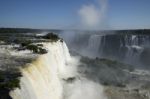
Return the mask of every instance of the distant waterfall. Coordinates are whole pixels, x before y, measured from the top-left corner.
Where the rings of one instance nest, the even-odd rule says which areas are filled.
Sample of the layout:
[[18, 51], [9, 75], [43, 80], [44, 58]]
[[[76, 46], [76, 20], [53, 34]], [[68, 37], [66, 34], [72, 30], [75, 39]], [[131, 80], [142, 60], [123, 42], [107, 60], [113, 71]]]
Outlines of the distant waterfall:
[[102, 41], [106, 43], [103, 43], [103, 46], [101, 46], [102, 52], [104, 57], [109, 58], [120, 60], [130, 64], [137, 65], [142, 65], [141, 60], [141, 55], [142, 53], [145, 49], [145, 47], [150, 47], [149, 45], [150, 43], [150, 36], [148, 35], [143, 35], [127, 34], [122, 35], [116, 34], [112, 34], [114, 35], [108, 35], [104, 36]]
[[99, 35], [92, 35], [89, 40], [88, 49], [91, 50], [95, 52], [95, 51], [98, 52], [101, 42], [101, 38], [103, 38]]
[[[98, 55], [100, 51], [101, 41], [102, 40], [102, 36], [101, 35], [91, 35], [88, 42], [88, 47], [87, 48], [88, 53], [90, 53], [91, 57], [98, 57], [99, 55]], [[98, 55], [98, 56], [97, 56]]]
[[128, 46], [137, 45], [135, 46], [145, 45], [149, 43], [150, 43], [150, 39], [149, 36], [139, 35], [125, 35], [124, 40], [125, 38], [125, 45]]
[[[148, 34], [136, 34], [135, 32], [131, 33], [122, 33], [118, 32], [120, 33], [105, 34], [99, 33], [100, 34], [96, 33], [86, 34], [86, 33], [81, 35], [77, 34], [74, 38], [79, 38], [76, 40], [77, 39], [72, 39], [73, 44], [70, 45], [74, 45], [69, 47], [76, 49], [77, 53], [79, 53], [84, 56], [87, 56], [91, 58], [99, 57], [102, 58], [109, 58], [115, 60], [124, 61], [122, 62], [130, 63], [134, 65], [138, 65], [137, 64], [142, 66], [141, 61], [145, 55], [142, 54], [148, 53], [150, 53], [150, 35]], [[148, 58], [149, 57], [150, 55], [147, 55]], [[150, 62], [146, 62], [149, 63], [150, 65]], [[145, 53], [144, 51], [145, 49]], [[75, 45], [77, 46], [74, 46]], [[142, 55], [142, 58], [141, 56]]]

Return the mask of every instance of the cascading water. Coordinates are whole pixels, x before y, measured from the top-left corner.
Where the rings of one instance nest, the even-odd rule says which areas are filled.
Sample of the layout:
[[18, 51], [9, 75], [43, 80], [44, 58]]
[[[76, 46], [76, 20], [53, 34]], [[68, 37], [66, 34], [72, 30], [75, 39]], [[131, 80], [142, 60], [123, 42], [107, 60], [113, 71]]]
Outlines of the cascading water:
[[94, 51], [98, 52], [99, 47], [101, 43], [101, 36], [99, 35], [92, 35], [89, 40], [88, 49]]
[[91, 35], [88, 42], [88, 48], [87, 48], [90, 54], [92, 51], [92, 56], [94, 57], [98, 55], [101, 44], [101, 40], [102, 36], [100, 35]]
[[[128, 30], [130, 31], [116, 31], [116, 33], [112, 31], [107, 31], [111, 33], [92, 33], [94, 32], [89, 33], [85, 33], [81, 35], [77, 33], [73, 36], [75, 37], [71, 39], [71, 42], [73, 42], [73, 44], [70, 44], [70, 47], [78, 50], [77, 53], [79, 53], [84, 56], [87, 56], [91, 58], [99, 57], [102, 58], [108, 58], [125, 62], [131, 64], [135, 65], [139, 65], [144, 66], [145, 62], [145, 58], [142, 58], [146, 56], [148, 59], [150, 56], [148, 53], [149, 53], [150, 53], [150, 45], [149, 47], [150, 41], [150, 35], [144, 29], [144, 31]], [[147, 64], [150, 64], [150, 63], [147, 59]], [[75, 39], [78, 38], [77, 40]], [[146, 54], [147, 52], [147, 55], [144, 54]], [[144, 62], [141, 61], [143, 60]]]
[[[77, 73], [76, 68], [79, 63], [78, 59], [71, 57], [69, 53], [68, 49], [65, 43], [63, 42], [57, 41], [59, 42], [47, 43], [43, 43], [44, 47], [48, 50], [48, 53], [40, 56], [33, 62], [22, 68], [21, 69], [22, 76], [20, 80], [20, 88], [15, 89], [10, 92], [10, 96], [14, 99], [75, 99], [79, 98], [96, 99], [106, 99], [105, 95], [103, 94], [103, 90], [102, 86], [94, 82], [87, 80], [86, 81], [84, 77], [82, 77]], [[67, 83], [63, 80], [66, 79], [75, 77], [76, 78], [78, 76], [80, 78], [73, 83]], [[87, 94], [86, 96], [84, 95]]]
[[124, 46], [122, 46], [120, 47], [127, 48], [127, 50], [125, 54], [126, 54], [124, 58], [124, 61], [128, 63], [130, 63], [136, 65], [142, 65], [140, 62], [140, 56], [144, 49], [144, 45], [145, 46], [150, 43], [148, 42], [150, 41], [149, 38], [148, 40], [149, 36], [135, 35], [127, 35], [126, 37], [125, 35], [125, 39], [124, 42], [125, 40]]
[[58, 42], [56, 43], [52, 43], [44, 44], [44, 46], [48, 49], [49, 53], [40, 56], [36, 61], [32, 63], [27, 65], [25, 68], [21, 69], [22, 74], [23, 76], [20, 81], [20, 90], [19, 88], [11, 92], [10, 95], [11, 95], [13, 99], [51, 99], [49, 98], [56, 99], [62, 99], [62, 94], [63, 86], [61, 85], [60, 76], [65, 75], [66, 71], [65, 72], [65, 67], [67, 63], [70, 59], [70, 57], [68, 53], [68, 49], [66, 47], [65, 43]]
[[[85, 35], [85, 39], [81, 39], [81, 43], [79, 44], [74, 44], [77, 45], [73, 47], [76, 47], [73, 49], [77, 49], [75, 48], [77, 47], [79, 51], [76, 53], [79, 53], [84, 56], [87, 56], [91, 58], [100, 57], [101, 56], [102, 48], [101, 50], [102, 44], [102, 40], [103, 36], [101, 35], [94, 34], [92, 35], [87, 35], [90, 37], [86, 37]], [[81, 46], [83, 47], [78, 47], [78, 45]]]

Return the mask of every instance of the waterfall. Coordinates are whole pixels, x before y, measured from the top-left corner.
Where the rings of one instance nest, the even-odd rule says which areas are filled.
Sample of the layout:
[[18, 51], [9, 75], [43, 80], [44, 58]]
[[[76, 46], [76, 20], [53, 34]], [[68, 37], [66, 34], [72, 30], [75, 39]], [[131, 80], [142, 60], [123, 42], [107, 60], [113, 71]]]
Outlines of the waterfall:
[[46, 48], [47, 48], [49, 52], [46, 54], [39, 56], [39, 58], [34, 61], [23, 68], [21, 70], [23, 76], [21, 77], [20, 82], [20, 88], [18, 88], [10, 92], [10, 96], [14, 99], [62, 99], [62, 95], [63, 87], [61, 83], [60, 77], [66, 74], [66, 70], [65, 69], [66, 65], [69, 61], [71, 58], [69, 54], [68, 50], [65, 43], [58, 42], [56, 43], [43, 43]]
[[140, 34], [136, 34], [132, 33], [130, 34], [110, 34], [106, 35], [98, 34], [93, 34], [89, 35], [88, 40], [85, 39], [81, 41], [84, 42], [88, 42], [87, 47], [82, 48], [82, 49], [79, 53], [83, 55], [83, 56], [87, 56], [91, 58], [99, 57], [102, 58], [108, 58], [121, 61], [134, 65], [143, 65], [143, 63], [141, 63], [141, 58], [142, 52], [143, 52], [145, 48], [149, 48], [150, 40], [150, 36], [148, 35]]
[[[47, 50], [49, 50], [47, 54], [40, 55], [35, 61], [27, 65], [20, 69], [22, 74], [22, 76], [20, 79], [20, 88], [17, 88], [13, 90], [9, 93], [12, 98], [13, 99], [77, 99], [77, 98], [81, 99], [85, 98], [90, 99], [106, 99], [106, 97], [103, 93], [103, 87], [98, 83], [89, 80], [85, 80], [86, 78], [81, 76], [77, 71], [77, 67], [79, 63], [79, 58], [73, 57], [70, 56], [69, 51], [65, 43], [63, 42], [57, 41], [59, 42], [51, 43], [42, 43]], [[65, 82], [70, 78], [81, 78], [71, 83], [69, 82]], [[87, 95], [84, 94], [88, 93], [87, 94]]]
[[149, 36], [135, 35], [127, 35], [129, 36], [125, 36], [125, 46], [127, 49], [126, 55], [125, 56], [124, 61], [131, 64], [138, 65], [140, 64], [141, 66], [140, 60], [140, 56], [144, 49], [144, 47], [149, 41], [150, 40], [146, 38]]
[[95, 51], [98, 52], [100, 44], [101, 44], [101, 35], [91, 35], [90, 39], [89, 40], [88, 49], [95, 52]]
[[[90, 54], [91, 57], [96, 57], [100, 56], [97, 54], [99, 54], [99, 48], [100, 50], [102, 36], [100, 35], [91, 35], [89, 39], [88, 44], [87, 50]], [[98, 55], [98, 56], [97, 56], [97, 55]]]

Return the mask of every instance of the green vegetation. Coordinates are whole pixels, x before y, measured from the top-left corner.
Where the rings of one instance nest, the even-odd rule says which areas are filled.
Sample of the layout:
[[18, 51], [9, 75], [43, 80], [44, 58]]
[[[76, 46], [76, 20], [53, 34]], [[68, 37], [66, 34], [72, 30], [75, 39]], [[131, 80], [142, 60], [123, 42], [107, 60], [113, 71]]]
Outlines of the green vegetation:
[[38, 29], [24, 28], [0, 28], [0, 33], [39, 33], [47, 31], [48, 32], [61, 32], [61, 30], [51, 29]]
[[[113, 85], [117, 87], [123, 87], [121, 88], [126, 87], [126, 85], [119, 82], [117, 82]], [[109, 82], [103, 81], [105, 82], [100, 83], [105, 86], [110, 86], [112, 84]]]
[[7, 89], [8, 90], [13, 90], [13, 89], [18, 87], [19, 89], [20, 87], [20, 83], [19, 85], [20, 82], [19, 77], [21, 77], [21, 73], [18, 72], [14, 73], [16, 72], [11, 72], [11, 74], [9, 70], [9, 72], [7, 71], [0, 71], [0, 91], [3, 90]]
[[20, 83], [19, 79], [14, 79], [8, 82], [0, 83], [0, 89], [4, 89], [5, 88], [10, 90], [14, 90], [13, 89], [18, 87], [19, 88], [20, 88], [19, 81]]
[[0, 33], [26, 33], [30, 32], [31, 33], [42, 32], [42, 30], [38, 29], [34, 29], [20, 28], [0, 28]]
[[53, 33], [48, 33], [47, 35], [43, 36], [44, 39], [48, 39], [55, 42], [59, 40], [61, 38], [57, 37], [59, 36]]
[[[114, 61], [114, 60], [104, 59], [103, 57], [102, 59], [99, 59], [99, 61], [106, 63], [109, 66], [113, 64], [117, 64], [117, 61]], [[98, 60], [98, 59], [97, 60]]]
[[46, 31], [46, 30], [44, 30], [34, 29], [18, 28], [0, 28], [0, 40], [6, 42], [8, 44], [13, 44], [11, 43], [15, 44], [13, 43], [18, 44], [23, 44], [21, 45], [25, 46], [30, 43], [43, 42], [50, 42], [48, 41], [55, 42], [59, 40], [59, 39], [58, 35], [57, 35], [52, 32], [50, 32], [51, 31], [60, 32], [59, 30], [47, 30], [47, 31], [48, 31], [51, 33], [46, 34], [48, 35], [42, 36], [36, 36], [37, 33], [43, 33], [41, 32]]
[[104, 64], [105, 64], [109, 67], [111, 68], [115, 68], [122, 69], [120, 68], [124, 69], [128, 69], [129, 71], [133, 71], [134, 70], [133, 66], [132, 66], [128, 64], [124, 64], [115, 60], [103, 59], [105, 58], [101, 59], [96, 59], [98, 60]]
[[90, 65], [99, 66], [103, 66], [104, 65], [110, 68], [117, 69], [128, 69], [129, 71], [133, 71], [134, 69], [135, 68], [131, 65], [122, 63], [118, 61], [114, 60], [107, 59], [103, 58], [99, 58], [91, 59], [85, 57], [81, 59], [81, 62], [84, 62]]
[[47, 50], [42, 48], [37, 45], [29, 44], [31, 45], [27, 45], [26, 48], [27, 49], [33, 51], [34, 53], [41, 54], [46, 54], [47, 52]]
[[47, 50], [42, 48], [43, 46], [43, 44], [36, 44], [38, 45], [32, 44], [35, 42], [31, 40], [20, 40], [19, 39], [15, 40], [16, 45], [17, 44], [20, 44], [21, 46], [21, 47], [16, 49], [20, 50], [24, 50], [27, 49], [32, 51], [37, 54], [43, 54], [47, 53]]
[[128, 35], [132, 34], [133, 35], [150, 35], [150, 30], [148, 29], [136, 29], [134, 30], [114, 30], [115, 33], [124, 35], [128, 34]]
[[28, 45], [27, 44], [26, 49], [31, 50], [35, 53], [38, 53], [38, 46], [34, 45]]
[[42, 54], [46, 54], [47, 52], [47, 50], [39, 47], [39, 52], [37, 53]]
[[87, 78], [93, 80], [97, 82], [99, 82], [104, 85], [107, 86], [108, 86], [125, 87], [128, 82], [128, 80], [131, 76], [127, 75], [130, 73], [128, 72], [134, 71], [134, 67], [130, 65], [119, 62], [114, 60], [106, 59], [97, 58], [95, 59], [91, 59], [87, 57], [82, 57], [80, 60], [82, 64], [78, 67], [79, 72], [84, 74]]
[[21, 46], [25, 47], [23, 46], [27, 46], [33, 42], [30, 40], [23, 40], [25, 41], [21, 41], [20, 40]]
[[12, 70], [10, 71], [4, 71], [0, 70], [0, 99], [12, 99], [9, 95], [9, 93], [10, 91], [15, 89], [16, 88], [20, 88], [20, 82], [19, 78], [21, 77], [21, 73], [17, 71]]

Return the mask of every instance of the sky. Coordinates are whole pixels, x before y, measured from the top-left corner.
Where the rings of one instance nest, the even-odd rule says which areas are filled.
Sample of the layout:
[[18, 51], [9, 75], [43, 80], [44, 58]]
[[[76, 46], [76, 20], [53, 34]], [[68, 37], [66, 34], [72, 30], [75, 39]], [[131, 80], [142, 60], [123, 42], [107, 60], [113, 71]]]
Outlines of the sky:
[[0, 0], [0, 27], [12, 27], [31, 28], [52, 29], [87, 29], [91, 28], [92, 29], [146, 29], [150, 28], [150, 0]]

